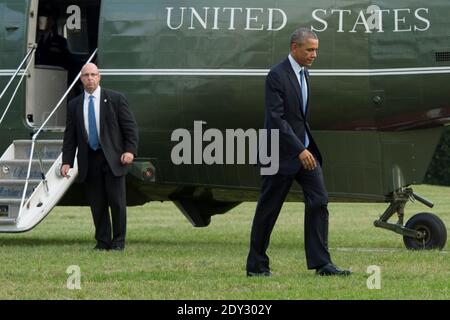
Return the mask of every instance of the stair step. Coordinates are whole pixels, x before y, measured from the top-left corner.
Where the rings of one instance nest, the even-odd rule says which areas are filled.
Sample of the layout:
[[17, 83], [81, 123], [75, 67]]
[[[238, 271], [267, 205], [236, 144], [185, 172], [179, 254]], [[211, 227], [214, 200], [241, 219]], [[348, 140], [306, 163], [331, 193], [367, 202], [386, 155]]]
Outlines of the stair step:
[[[13, 180], [22, 179], [26, 179], [27, 175], [29, 160], [4, 160], [0, 162], [0, 179], [6, 179]], [[33, 160], [31, 168], [30, 179], [40, 179], [41, 177], [40, 165], [38, 160]], [[44, 172], [48, 171], [54, 162], [54, 160], [42, 160]]]
[[3, 198], [5, 199], [0, 199], [0, 219], [14, 219], [18, 216], [19, 208], [21, 203], [21, 199]]
[[1, 218], [0, 216], [0, 225], [12, 225], [16, 224], [17, 219], [15, 218]]
[[[6, 179], [8, 180], [0, 180], [0, 187], [5, 186], [24, 186], [26, 180], [25, 179], [15, 180], [10, 180]], [[29, 181], [29, 185], [32, 184], [38, 184], [43, 180], [39, 179], [30, 179]]]
[[[0, 180], [0, 198], [21, 198], [23, 193], [23, 189], [25, 185], [25, 180]], [[27, 199], [30, 196], [34, 189], [42, 180], [35, 179], [29, 180], [28, 187], [26, 195]]]
[[[58, 145], [62, 146], [63, 142], [63, 140], [60, 140], [50, 139], [48, 140], [37, 140], [35, 141], [35, 145], [43, 144], [50, 145]], [[32, 141], [33, 140], [15, 140], [12, 142], [16, 145], [31, 145]]]
[[0, 199], [0, 205], [7, 204], [15, 204], [20, 205], [21, 201], [21, 199], [9, 198], [2, 198], [4, 199]]
[[[34, 154], [33, 158], [37, 159], [39, 154], [43, 160], [46, 159], [51, 159], [56, 160], [62, 151], [62, 140], [39, 140], [35, 142]], [[14, 159], [29, 159], [30, 157], [32, 140], [16, 140], [13, 141], [14, 147]]]

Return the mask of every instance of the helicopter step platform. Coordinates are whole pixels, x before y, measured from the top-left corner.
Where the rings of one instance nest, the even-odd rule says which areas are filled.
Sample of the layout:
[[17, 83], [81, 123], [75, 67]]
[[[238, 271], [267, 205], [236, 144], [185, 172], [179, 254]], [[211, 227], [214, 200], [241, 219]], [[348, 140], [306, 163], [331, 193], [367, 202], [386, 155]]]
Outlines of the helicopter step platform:
[[[69, 173], [70, 178], [64, 178], [59, 174], [62, 161], [62, 140], [41, 140], [35, 141], [35, 150], [31, 164], [31, 168], [27, 185], [27, 175], [32, 144], [32, 140], [15, 140], [7, 149], [0, 158], [0, 233], [15, 233], [28, 231], [33, 228], [45, 218], [64, 195], [74, 181], [78, 173], [76, 161]], [[22, 210], [20, 210], [24, 188], [28, 185], [26, 190]]]

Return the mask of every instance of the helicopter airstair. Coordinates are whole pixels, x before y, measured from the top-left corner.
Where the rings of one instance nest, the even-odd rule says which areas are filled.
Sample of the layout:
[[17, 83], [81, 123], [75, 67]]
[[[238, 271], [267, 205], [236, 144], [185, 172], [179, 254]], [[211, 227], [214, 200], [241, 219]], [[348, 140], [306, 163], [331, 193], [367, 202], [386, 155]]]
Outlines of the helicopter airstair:
[[[43, 220], [64, 195], [77, 176], [77, 170], [76, 163], [69, 173], [70, 178], [63, 178], [60, 174], [62, 140], [36, 140], [35, 145], [35, 158], [30, 162], [32, 140], [16, 140], [9, 146], [0, 159], [0, 232], [24, 232], [30, 230]], [[28, 167], [30, 170], [28, 175]]]
[[[6, 232], [15, 233], [28, 231], [33, 228], [46, 217], [64, 195], [75, 180], [78, 173], [76, 159], [73, 167], [69, 171], [68, 177], [63, 177], [59, 174], [62, 163], [62, 140], [37, 140], [42, 131], [52, 131], [46, 125], [65, 99], [80, 77], [79, 73], [42, 125], [35, 132], [31, 140], [14, 140], [0, 158], [0, 233]], [[0, 119], [0, 125], [5, 118], [20, 87], [33, 61], [33, 53], [36, 48], [36, 44], [32, 44], [25, 57], [19, 65], [0, 95], [1, 100], [15, 79], [19, 78], [14, 91]], [[87, 61], [92, 61], [97, 52], [96, 48]], [[21, 69], [26, 66], [24, 70]]]

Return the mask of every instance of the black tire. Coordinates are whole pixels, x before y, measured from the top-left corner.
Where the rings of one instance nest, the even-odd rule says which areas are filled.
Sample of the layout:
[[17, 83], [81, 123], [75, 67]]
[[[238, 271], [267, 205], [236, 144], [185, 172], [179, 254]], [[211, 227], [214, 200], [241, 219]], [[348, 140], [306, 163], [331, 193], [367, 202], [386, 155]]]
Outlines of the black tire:
[[406, 248], [413, 250], [423, 250], [438, 249], [442, 250], [445, 246], [447, 238], [447, 231], [445, 225], [441, 219], [435, 215], [431, 213], [418, 213], [409, 219], [405, 226], [407, 228], [419, 231], [425, 232], [425, 239], [418, 239], [406, 236], [403, 236], [403, 240]]

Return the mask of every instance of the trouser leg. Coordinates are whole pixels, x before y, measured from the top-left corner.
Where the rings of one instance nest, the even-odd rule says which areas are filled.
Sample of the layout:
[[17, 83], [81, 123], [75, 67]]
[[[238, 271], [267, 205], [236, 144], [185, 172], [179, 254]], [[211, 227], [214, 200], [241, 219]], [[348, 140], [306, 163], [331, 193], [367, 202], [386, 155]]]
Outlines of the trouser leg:
[[106, 191], [108, 198], [108, 203], [111, 209], [111, 213], [113, 233], [113, 237], [112, 242], [113, 246], [124, 247], [125, 243], [126, 229], [127, 216], [126, 215], [126, 183], [125, 176], [116, 177], [112, 173], [110, 169], [105, 175], [106, 187]]
[[97, 240], [97, 244], [103, 247], [110, 247], [111, 243], [111, 225], [108, 206], [107, 195], [105, 188], [105, 180], [103, 172], [103, 169], [106, 164], [106, 160], [101, 150], [90, 151], [88, 157], [88, 171], [85, 183], [87, 198], [90, 206], [95, 228], [95, 239]]
[[328, 200], [328, 195], [325, 186], [322, 169], [319, 164], [314, 170], [306, 170], [301, 168], [295, 179], [302, 187], [304, 196], [305, 208], [305, 213], [304, 226], [305, 231], [304, 235], [305, 239], [305, 250], [308, 269], [314, 269], [323, 265], [331, 262], [330, 255], [328, 249], [328, 223], [329, 213], [327, 208]]
[[247, 260], [247, 271], [254, 272], [260, 272], [269, 270], [269, 258], [266, 253], [270, 240], [270, 236], [275, 224], [284, 201], [293, 181], [293, 176], [277, 175], [271, 176], [262, 176], [262, 185], [261, 192], [256, 209], [251, 231], [250, 248]]

